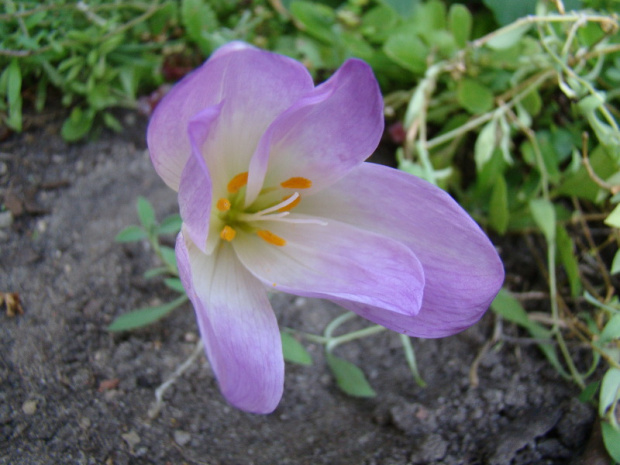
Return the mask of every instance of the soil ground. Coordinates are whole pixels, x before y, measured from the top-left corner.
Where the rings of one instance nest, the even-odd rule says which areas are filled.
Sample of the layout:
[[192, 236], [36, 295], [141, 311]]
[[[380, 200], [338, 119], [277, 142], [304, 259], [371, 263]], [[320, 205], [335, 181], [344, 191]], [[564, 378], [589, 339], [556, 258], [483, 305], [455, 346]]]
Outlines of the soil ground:
[[[287, 365], [284, 398], [274, 414], [263, 416], [247, 414], [230, 407], [221, 396], [204, 355], [166, 392], [160, 415], [149, 419], [155, 389], [193, 352], [199, 335], [189, 303], [162, 321], [143, 330], [111, 335], [105, 327], [117, 316], [133, 309], [168, 301], [173, 297], [158, 280], [145, 280], [141, 274], [158, 263], [146, 243], [120, 245], [112, 239], [125, 226], [136, 223], [135, 202], [139, 194], [154, 203], [159, 219], [176, 211], [176, 198], [152, 170], [143, 140], [146, 121], [130, 113], [123, 120], [128, 129], [123, 135], [105, 134], [88, 143], [69, 145], [60, 140], [56, 118], [23, 134], [13, 134], [0, 144], [0, 196], [6, 207], [0, 232], [0, 291], [20, 293], [24, 313], [13, 317], [0, 313], [0, 464], [85, 464], [334, 465], [477, 464], [504, 465], [580, 463], [596, 417], [592, 408], [576, 400], [576, 387], [561, 379], [531, 344], [508, 342], [494, 346], [479, 360], [477, 387], [470, 382], [470, 367], [498, 324], [490, 312], [474, 327], [449, 339], [413, 341], [420, 371], [428, 387], [421, 388], [412, 380], [397, 335], [387, 332], [341, 347], [338, 354], [362, 367], [378, 395], [371, 399], [350, 398], [339, 391], [328, 371], [319, 345], [306, 344], [314, 359], [313, 366]], [[275, 294], [273, 302], [280, 324], [316, 334], [342, 310], [327, 302]], [[516, 246], [505, 241], [498, 246], [507, 266], [509, 284], [533, 279]], [[505, 322], [501, 331], [515, 339], [523, 335]]]

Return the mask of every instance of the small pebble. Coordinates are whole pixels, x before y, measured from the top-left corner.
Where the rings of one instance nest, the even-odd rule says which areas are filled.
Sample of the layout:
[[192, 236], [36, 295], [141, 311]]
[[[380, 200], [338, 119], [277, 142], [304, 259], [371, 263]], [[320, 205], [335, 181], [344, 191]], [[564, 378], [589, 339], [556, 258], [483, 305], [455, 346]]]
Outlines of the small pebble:
[[121, 436], [131, 449], [132, 449], [142, 440], [136, 432], [132, 430], [128, 432], [121, 435]]
[[191, 438], [191, 434], [187, 432], [181, 430], [177, 430], [175, 431], [174, 432], [174, 439], [176, 443], [180, 446], [184, 446], [190, 442]]
[[32, 415], [36, 412], [37, 408], [37, 401], [35, 400], [31, 400], [24, 402], [22, 406], [22, 410], [25, 415]]
[[11, 212], [11, 211], [6, 210], [8, 211], [0, 212], [0, 229], [7, 228], [8, 228], [12, 225], [13, 221], [13, 216]]

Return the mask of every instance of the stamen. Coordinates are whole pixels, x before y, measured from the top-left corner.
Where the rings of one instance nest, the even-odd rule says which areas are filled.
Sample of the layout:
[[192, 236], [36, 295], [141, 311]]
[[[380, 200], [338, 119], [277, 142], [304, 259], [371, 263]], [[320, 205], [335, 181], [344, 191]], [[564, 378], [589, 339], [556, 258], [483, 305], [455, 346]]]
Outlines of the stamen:
[[298, 196], [290, 203], [279, 208], [278, 211], [281, 212], [289, 211], [296, 207], [301, 201], [301, 196], [297, 195], [299, 194], [297, 193], [287, 196], [282, 199], [283, 201], [284, 202], [290, 199], [296, 195]]
[[228, 199], [224, 198], [221, 198], [217, 201], [216, 206], [216, 208], [221, 212], [225, 212], [231, 209], [231, 203]]
[[312, 181], [306, 178], [300, 177], [292, 177], [287, 180], [281, 183], [281, 187], [285, 188], [298, 189], [306, 189], [312, 187]]
[[231, 227], [227, 224], [222, 230], [220, 233], [220, 238], [229, 242], [230, 242], [234, 239], [236, 235], [236, 231]]
[[282, 238], [267, 230], [258, 230], [256, 233], [260, 238], [269, 243], [273, 245], [280, 246], [284, 246], [287, 241]]
[[248, 180], [248, 172], [242, 172], [233, 177], [227, 185], [227, 189], [229, 193], [237, 193], [241, 188], [247, 184]]

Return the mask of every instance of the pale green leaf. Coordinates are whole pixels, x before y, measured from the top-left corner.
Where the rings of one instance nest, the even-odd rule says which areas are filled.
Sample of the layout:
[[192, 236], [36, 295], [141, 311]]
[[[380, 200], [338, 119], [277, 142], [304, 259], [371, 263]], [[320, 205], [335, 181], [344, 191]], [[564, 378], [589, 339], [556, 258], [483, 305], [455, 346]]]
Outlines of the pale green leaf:
[[124, 331], [138, 328], [146, 326], [155, 322], [167, 315], [173, 310], [187, 301], [187, 297], [183, 295], [169, 303], [160, 306], [143, 308], [125, 314], [118, 317], [109, 325], [107, 329], [112, 332]]
[[301, 343], [290, 334], [286, 332], [281, 332], [282, 347], [284, 359], [289, 362], [304, 365], [312, 365], [312, 358], [308, 352]]
[[480, 171], [491, 158], [496, 146], [497, 122], [495, 119], [491, 119], [481, 130], [476, 140], [474, 148], [474, 157], [478, 171]]
[[610, 214], [604, 221], [604, 223], [611, 227], [620, 228], [620, 204], [618, 204]]
[[153, 208], [149, 201], [145, 197], [139, 196], [137, 202], [137, 212], [141, 223], [146, 230], [150, 230], [152, 226], [154, 226], [156, 219], [155, 213]]
[[603, 344], [608, 343], [615, 339], [620, 339], [620, 314], [616, 314], [609, 320], [603, 329], [599, 337], [599, 341]]
[[556, 219], [555, 210], [552, 203], [545, 199], [532, 199], [529, 203], [530, 210], [535, 221], [545, 237], [548, 243], [552, 243], [555, 241], [556, 227]]
[[185, 290], [179, 278], [168, 278], [164, 279], [164, 284], [171, 289], [177, 292], [184, 294]]
[[468, 8], [461, 4], [456, 3], [451, 6], [449, 12], [449, 29], [453, 36], [458, 47], [463, 48], [465, 47], [470, 37], [472, 28], [473, 18]]
[[620, 463], [620, 430], [616, 429], [610, 424], [606, 422], [602, 422], [601, 425], [603, 440], [607, 451], [614, 461]]
[[115, 242], [133, 242], [148, 238], [146, 231], [142, 228], [136, 225], [132, 225], [127, 227], [117, 234], [115, 238]]
[[620, 394], [620, 369], [614, 368], [610, 368], [605, 374], [601, 383], [601, 386], [599, 398], [599, 415], [602, 419], [607, 415], [608, 411], [617, 401], [618, 397]]
[[506, 231], [509, 221], [508, 197], [507, 192], [507, 186], [503, 176], [499, 175], [496, 180], [491, 193], [489, 208], [489, 224], [494, 230], [503, 235]]
[[473, 114], [482, 114], [492, 109], [494, 105], [494, 98], [493, 94], [489, 88], [472, 79], [465, 78], [458, 82], [457, 94], [457, 98], [462, 107]]
[[335, 377], [338, 386], [342, 391], [351, 396], [358, 397], [374, 397], [376, 394], [368, 382], [363, 372], [355, 365], [328, 352], [326, 356], [328, 365]]

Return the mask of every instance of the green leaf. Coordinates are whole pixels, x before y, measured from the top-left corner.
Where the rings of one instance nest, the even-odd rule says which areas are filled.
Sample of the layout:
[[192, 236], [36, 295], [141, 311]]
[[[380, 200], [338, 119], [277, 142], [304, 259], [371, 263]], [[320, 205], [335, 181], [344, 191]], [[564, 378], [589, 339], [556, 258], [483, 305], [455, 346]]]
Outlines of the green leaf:
[[471, 14], [467, 7], [461, 4], [456, 3], [451, 6], [449, 12], [449, 29], [453, 36], [458, 47], [463, 48], [466, 46], [471, 34], [473, 19]]
[[338, 387], [347, 394], [354, 397], [373, 397], [377, 395], [368, 382], [363, 372], [355, 365], [328, 352], [326, 358], [328, 365], [335, 377]]
[[614, 368], [610, 368], [605, 374], [602, 380], [599, 398], [599, 415], [602, 419], [608, 415], [608, 413], [614, 416], [615, 412], [608, 412], [610, 408], [617, 403], [620, 392], [620, 369]]
[[462, 107], [473, 114], [482, 114], [492, 109], [494, 105], [494, 96], [490, 89], [474, 80], [466, 78], [459, 81], [457, 91], [457, 98]]
[[492, 310], [503, 318], [526, 328], [532, 324], [525, 310], [521, 305], [518, 300], [513, 297], [509, 292], [504, 289], [501, 289], [496, 297], [491, 304]]
[[611, 458], [616, 462], [620, 462], [620, 431], [616, 429], [610, 424], [606, 422], [602, 422], [601, 425], [603, 440], [607, 451]]
[[310, 355], [301, 343], [290, 334], [286, 332], [281, 332], [282, 346], [284, 359], [289, 362], [304, 365], [312, 365], [312, 359]]
[[[527, 33], [531, 26], [530, 24], [523, 24], [523, 25], [511, 28], [511, 29], [504, 31], [500, 29], [498, 35], [487, 41], [487, 45], [492, 49], [499, 50], [507, 49], [513, 46]], [[510, 2], [514, 4], [519, 2]]]
[[185, 294], [185, 290], [179, 278], [167, 278], [165, 279], [164, 280], [164, 284], [171, 289], [175, 291], [180, 293]]
[[163, 259], [165, 263], [175, 268], [176, 270], [177, 266], [177, 265], [175, 253], [174, 249], [170, 248], [171, 247], [162, 246], [160, 249], [162, 255], [162, 259]]
[[160, 306], [143, 308], [127, 313], [116, 318], [108, 327], [108, 331], [115, 332], [130, 330], [146, 326], [155, 322], [162, 318], [181, 305], [187, 300], [187, 296], [183, 295], [169, 303]]
[[600, 379], [599, 381], [595, 381], [588, 384], [583, 390], [578, 397], [579, 401], [583, 403], [588, 403], [593, 401], [594, 397], [600, 386]]
[[619, 203], [604, 221], [604, 223], [611, 227], [618, 228], [620, 228], [620, 205]]
[[579, 296], [581, 292], [581, 284], [577, 259], [574, 253], [575, 249], [573, 241], [566, 230], [562, 225], [558, 224], [556, 231], [556, 242], [560, 260], [566, 272], [569, 282], [571, 290], [571, 295], [575, 297]]
[[146, 271], [143, 275], [145, 279], [151, 279], [157, 276], [164, 275], [162, 274], [167, 274], [170, 270], [166, 267], [156, 267], [158, 268], [153, 268]]
[[182, 224], [182, 220], [179, 214], [175, 214], [169, 216], [164, 219], [158, 228], [157, 232], [159, 235], [164, 234], [175, 234], [179, 232]]
[[114, 117], [111, 113], [105, 112], [103, 114], [103, 120], [105, 125], [114, 131], [119, 133], [123, 131], [123, 127], [116, 117]]
[[503, 235], [506, 232], [509, 221], [508, 199], [506, 182], [503, 176], [499, 175], [495, 181], [491, 195], [489, 207], [489, 224], [494, 230]]
[[304, 1], [293, 1], [290, 6], [290, 12], [300, 29], [315, 38], [323, 42], [328, 45], [335, 43], [337, 39], [333, 29], [336, 21], [336, 15], [333, 9], [323, 4]]
[[117, 234], [114, 240], [117, 242], [133, 242], [142, 240], [147, 238], [148, 236], [144, 229], [136, 225], [132, 225], [127, 227]]
[[619, 272], [620, 272], [620, 250], [619, 250], [615, 253], [614, 257], [610, 271], [611, 274], [615, 274]]
[[62, 138], [70, 142], [76, 141], [84, 137], [91, 129], [94, 119], [95, 112], [91, 109], [84, 111], [79, 107], [74, 108], [69, 117], [63, 124], [61, 131]]
[[428, 47], [421, 39], [413, 28], [408, 29], [393, 33], [385, 43], [383, 49], [386, 55], [395, 62], [404, 68], [416, 73], [421, 73], [425, 71], [427, 67], [427, 58], [430, 52]]
[[[599, 196], [601, 189], [591, 178], [585, 166], [581, 166], [578, 171], [571, 175], [567, 176], [554, 193], [555, 194], [574, 196], [593, 202], [600, 201]], [[594, 172], [600, 176], [605, 178], [605, 173], [612, 173], [617, 170], [616, 163], [603, 146], [599, 144], [591, 153], [589, 158], [590, 164]]]
[[517, 1], [495, 0], [483, 0], [483, 2], [493, 13], [499, 24], [503, 26], [508, 24], [520, 18], [530, 14], [534, 14], [537, 0], [521, 0]]
[[212, 50], [211, 42], [207, 38], [207, 33], [215, 30], [218, 26], [217, 16], [210, 5], [203, 0], [182, 0], [181, 5], [181, 21], [191, 39], [196, 42], [201, 49], [205, 54], [209, 54]]
[[7, 76], [7, 97], [9, 113], [7, 120], [7, 125], [17, 131], [22, 131], [22, 98], [21, 94], [22, 82], [22, 76], [19, 64], [16, 58], [11, 61], [11, 63], [6, 70]]
[[393, 9], [400, 17], [406, 18], [410, 16], [414, 10], [414, 9], [420, 2], [420, 0], [381, 0], [381, 2], [387, 5]]
[[154, 226], [156, 222], [156, 218], [154, 210], [152, 206], [148, 200], [140, 195], [137, 200], [137, 204], [136, 206], [139, 219], [144, 228], [148, 231]]
[[482, 128], [476, 140], [474, 148], [474, 157], [476, 165], [478, 171], [481, 171], [488, 161], [492, 158], [497, 142], [496, 138], [497, 134], [497, 119], [492, 119]]
[[545, 237], [548, 243], [552, 244], [555, 240], [556, 230], [556, 219], [555, 210], [552, 203], [545, 199], [532, 199], [529, 203], [530, 210], [535, 221]]
[[610, 342], [615, 339], [620, 339], [620, 314], [616, 314], [608, 321], [600, 335], [599, 340], [602, 344], [606, 344]]

